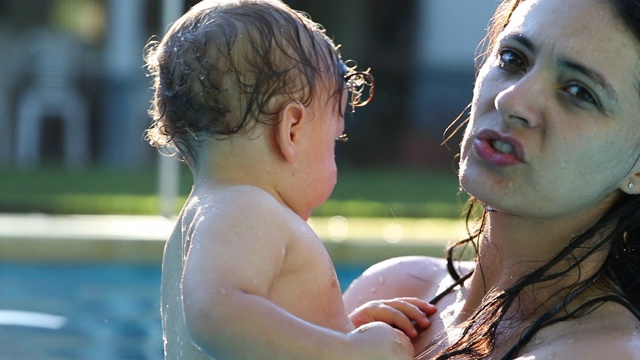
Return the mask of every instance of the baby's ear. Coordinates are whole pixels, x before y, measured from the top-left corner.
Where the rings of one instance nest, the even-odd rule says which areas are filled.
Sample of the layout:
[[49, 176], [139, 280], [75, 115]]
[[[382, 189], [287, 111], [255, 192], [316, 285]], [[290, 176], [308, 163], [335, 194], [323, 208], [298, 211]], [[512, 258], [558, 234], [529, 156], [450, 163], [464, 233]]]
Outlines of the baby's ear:
[[276, 127], [276, 139], [277, 145], [284, 158], [288, 162], [294, 162], [296, 155], [296, 150], [298, 139], [300, 135], [299, 129], [306, 112], [305, 106], [301, 103], [296, 101], [292, 101], [284, 106], [280, 113], [280, 120]]

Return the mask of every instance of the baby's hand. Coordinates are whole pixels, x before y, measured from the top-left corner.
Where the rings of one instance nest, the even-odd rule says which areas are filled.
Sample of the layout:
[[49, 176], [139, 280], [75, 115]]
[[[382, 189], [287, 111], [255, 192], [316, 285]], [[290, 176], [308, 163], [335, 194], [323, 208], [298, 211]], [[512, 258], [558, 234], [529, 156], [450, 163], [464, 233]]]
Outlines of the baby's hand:
[[391, 359], [404, 360], [411, 360], [414, 356], [414, 349], [409, 338], [399, 330], [393, 328], [387, 324], [375, 321], [361, 326], [347, 334], [347, 336], [352, 345], [353, 353], [347, 354], [344, 358], [348, 359], [387, 360]]
[[410, 338], [414, 338], [418, 335], [418, 331], [429, 327], [431, 323], [427, 316], [436, 312], [436, 307], [425, 301], [414, 297], [406, 297], [384, 300], [378, 300], [367, 302], [356, 309], [348, 316], [355, 327], [359, 327], [370, 322], [379, 321], [383, 322], [403, 331]]

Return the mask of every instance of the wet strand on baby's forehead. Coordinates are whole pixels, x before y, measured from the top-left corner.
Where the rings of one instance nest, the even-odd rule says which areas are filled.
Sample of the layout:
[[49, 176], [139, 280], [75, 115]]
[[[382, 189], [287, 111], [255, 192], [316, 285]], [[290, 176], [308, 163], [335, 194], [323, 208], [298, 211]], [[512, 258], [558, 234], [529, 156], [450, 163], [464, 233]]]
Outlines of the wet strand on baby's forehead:
[[179, 40], [182, 45], [185, 41], [196, 36], [196, 31], [200, 29], [201, 25], [201, 21], [198, 21], [194, 23], [193, 22], [192, 26], [178, 30], [174, 35], [169, 37], [167, 44], [168, 47], [173, 47], [173, 51], [178, 51], [177, 44], [174, 43], [174, 39]]

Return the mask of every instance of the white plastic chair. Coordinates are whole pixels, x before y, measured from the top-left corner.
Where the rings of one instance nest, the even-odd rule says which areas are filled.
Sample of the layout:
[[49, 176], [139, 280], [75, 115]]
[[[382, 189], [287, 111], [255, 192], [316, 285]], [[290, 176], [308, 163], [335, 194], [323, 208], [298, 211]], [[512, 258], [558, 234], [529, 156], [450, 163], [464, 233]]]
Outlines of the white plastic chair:
[[65, 163], [72, 167], [79, 167], [87, 164], [89, 157], [89, 122], [88, 105], [78, 89], [77, 80], [80, 56], [80, 46], [71, 38], [44, 30], [38, 32], [32, 37], [28, 37], [23, 43], [33, 45], [31, 55], [35, 57], [32, 70], [33, 80], [31, 85], [19, 99], [17, 108], [16, 143], [17, 167], [25, 169], [32, 168], [38, 165], [40, 160], [42, 132], [45, 120], [52, 117], [60, 118], [63, 123], [63, 146]]

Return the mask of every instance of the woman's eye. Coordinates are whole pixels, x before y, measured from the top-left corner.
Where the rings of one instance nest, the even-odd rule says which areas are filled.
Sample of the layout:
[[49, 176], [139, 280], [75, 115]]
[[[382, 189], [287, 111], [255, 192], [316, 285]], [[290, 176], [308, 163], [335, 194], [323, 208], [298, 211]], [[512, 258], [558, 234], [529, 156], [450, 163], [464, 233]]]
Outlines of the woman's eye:
[[499, 53], [499, 66], [504, 69], [512, 69], [514, 68], [523, 71], [526, 69], [526, 65], [523, 59], [520, 54], [513, 50], [509, 49], [502, 49]]
[[598, 104], [596, 98], [592, 95], [590, 91], [584, 87], [578, 84], [571, 84], [566, 87], [566, 91], [575, 98], [582, 102], [592, 104], [597, 106]]

